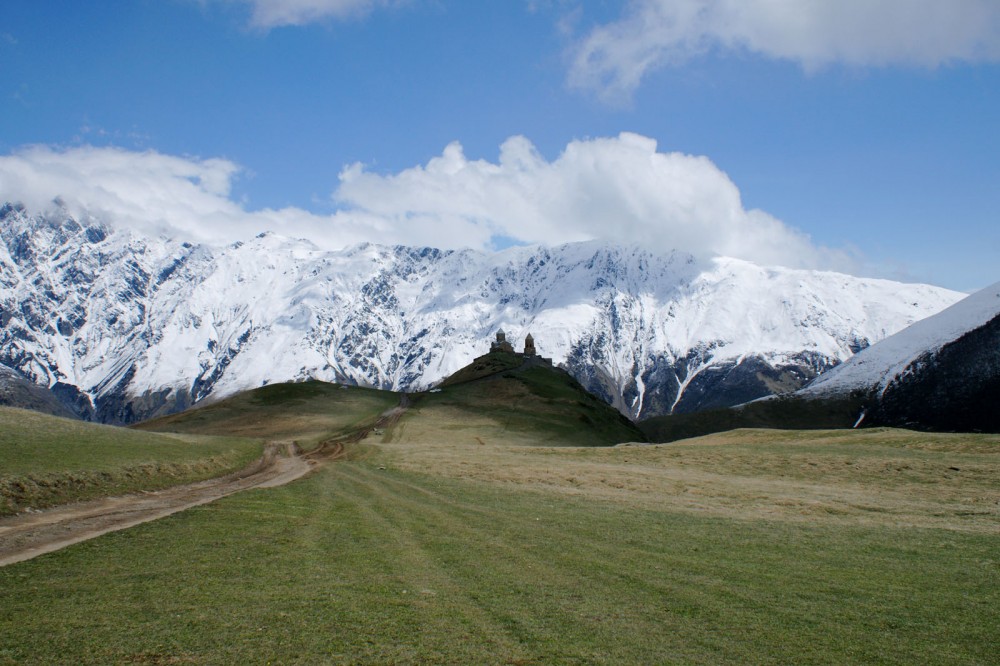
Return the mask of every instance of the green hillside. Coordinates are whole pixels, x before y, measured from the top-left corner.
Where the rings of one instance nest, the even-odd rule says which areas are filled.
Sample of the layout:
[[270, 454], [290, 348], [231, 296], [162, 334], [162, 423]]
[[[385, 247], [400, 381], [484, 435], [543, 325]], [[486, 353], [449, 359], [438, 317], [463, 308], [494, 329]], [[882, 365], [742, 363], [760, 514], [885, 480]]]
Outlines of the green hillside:
[[539, 445], [601, 446], [630, 441], [645, 441], [644, 435], [624, 416], [588, 392], [566, 372], [538, 360], [500, 352], [483, 357], [444, 380], [438, 390], [404, 396], [392, 392], [314, 381], [268, 385], [184, 412], [147, 421], [132, 427], [149, 431], [254, 437], [273, 439], [292, 439], [307, 448], [333, 436], [374, 422], [378, 415], [406, 399], [410, 408], [403, 419], [410, 435], [433, 431], [435, 437], [453, 437], [462, 442], [497, 442]]
[[413, 398], [410, 411], [404, 419], [410, 437], [433, 428], [437, 437], [444, 436], [460, 443], [508, 443], [557, 446], [602, 446], [631, 441], [645, 441], [645, 436], [634, 424], [616, 410], [588, 392], [569, 374], [544, 362], [504, 352], [495, 352], [482, 357], [445, 380], [438, 391], [420, 394]]
[[307, 382], [274, 384], [237, 394], [228, 398], [183, 412], [137, 424], [133, 428], [151, 431], [243, 436], [275, 440], [293, 439], [306, 449], [330, 437], [372, 422], [380, 413], [398, 404], [399, 395], [391, 392], [312, 380]]
[[513, 371], [524, 364], [524, 357], [517, 354], [499, 351], [487, 354], [478, 358], [468, 365], [443, 380], [439, 386], [444, 387], [460, 384], [492, 376], [505, 371]]
[[40, 508], [68, 502], [142, 490], [150, 490], [214, 477], [242, 468], [261, 454], [262, 445], [259, 440], [237, 437], [209, 437], [193, 435], [165, 435], [94, 424], [11, 407], [0, 407], [0, 515], [15, 513], [28, 508]]

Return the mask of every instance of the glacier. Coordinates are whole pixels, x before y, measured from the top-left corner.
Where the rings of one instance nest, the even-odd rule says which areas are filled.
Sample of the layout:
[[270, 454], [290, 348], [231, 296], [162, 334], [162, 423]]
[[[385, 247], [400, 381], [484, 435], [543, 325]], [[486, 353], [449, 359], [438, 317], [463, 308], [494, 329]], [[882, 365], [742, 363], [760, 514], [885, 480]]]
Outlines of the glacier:
[[144, 235], [91, 216], [74, 217], [62, 211], [40, 215], [13, 203], [0, 207], [0, 362], [55, 393], [82, 417], [109, 423], [128, 423], [272, 382], [314, 378], [402, 391], [427, 389], [487, 350], [494, 332], [501, 327], [518, 344], [530, 331], [540, 352], [571, 372], [588, 388], [634, 419], [728, 405], [798, 388], [872, 344], [957, 302], [964, 294], [936, 287], [818, 271], [761, 266], [729, 257], [699, 258], [683, 252], [654, 253], [639, 246], [590, 241], [551, 247], [514, 247], [494, 253], [362, 244], [335, 251], [320, 250], [312, 242], [267, 233], [219, 248], [180, 239]]

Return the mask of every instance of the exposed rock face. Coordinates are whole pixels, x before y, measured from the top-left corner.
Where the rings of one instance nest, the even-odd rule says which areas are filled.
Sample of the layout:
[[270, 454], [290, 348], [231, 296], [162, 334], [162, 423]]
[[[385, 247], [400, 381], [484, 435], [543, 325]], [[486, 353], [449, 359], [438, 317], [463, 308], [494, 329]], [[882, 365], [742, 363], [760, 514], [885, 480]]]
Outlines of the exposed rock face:
[[29, 409], [54, 415], [73, 418], [75, 414], [63, 404], [62, 400], [53, 392], [24, 378], [17, 372], [0, 364], [0, 405]]
[[933, 352], [926, 353], [914, 361], [908, 372], [893, 379], [881, 394], [874, 390], [868, 401], [866, 418], [867, 423], [935, 430], [1000, 432], [1000, 315], [986, 324]]
[[955, 302], [962, 295], [942, 289], [821, 272], [762, 267], [734, 259], [699, 260], [680, 252], [657, 256], [639, 247], [590, 242], [547, 248], [514, 248], [494, 254], [364, 244], [335, 252], [321, 251], [309, 243], [264, 233], [244, 243], [214, 248], [117, 229], [96, 219], [74, 219], [64, 214], [36, 217], [17, 205], [0, 207], [0, 361], [53, 392], [81, 417], [123, 424], [183, 408], [211, 395], [220, 396], [267, 383], [312, 377], [397, 390], [425, 389], [488, 350], [487, 339], [501, 327], [516, 341], [530, 330], [537, 341], [537, 353], [568, 369], [587, 387], [633, 418], [733, 404], [795, 387], [861, 349]]

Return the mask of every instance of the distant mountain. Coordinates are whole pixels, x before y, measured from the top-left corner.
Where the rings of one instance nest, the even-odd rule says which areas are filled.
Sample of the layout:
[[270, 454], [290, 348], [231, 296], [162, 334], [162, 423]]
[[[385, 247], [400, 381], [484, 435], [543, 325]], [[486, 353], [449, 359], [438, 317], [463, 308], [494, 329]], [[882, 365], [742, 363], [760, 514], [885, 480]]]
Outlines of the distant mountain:
[[59, 416], [72, 418], [76, 416], [69, 408], [64, 405], [57, 395], [47, 388], [36, 384], [26, 379], [12, 369], [0, 364], [0, 405], [23, 408]]
[[1000, 432], [1000, 282], [972, 295], [937, 314], [920, 321], [862, 351], [794, 393], [762, 399], [725, 409], [650, 418], [640, 425], [651, 441], [669, 441], [743, 427], [802, 428], [847, 428], [861, 426], [893, 426], [927, 430]]
[[937, 314], [915, 324], [869, 348], [817, 379], [798, 394], [807, 399], [823, 399], [854, 394], [864, 397], [858, 423], [961, 431], [978, 430], [1000, 432], [1000, 282], [978, 292]]
[[763, 267], [728, 257], [702, 261], [680, 251], [659, 256], [639, 247], [590, 242], [553, 247], [517, 247], [493, 254], [365, 244], [329, 253], [307, 242], [265, 234], [220, 249], [118, 229], [95, 218], [76, 219], [64, 213], [35, 216], [16, 204], [0, 207], [0, 361], [55, 393], [81, 417], [120, 424], [180, 410], [209, 396], [222, 396], [273, 382], [312, 378], [400, 390], [427, 388], [485, 352], [495, 331], [502, 327], [517, 344], [531, 331], [540, 353], [568, 370], [588, 389], [633, 418], [726, 406], [798, 387], [862, 349], [957, 301], [963, 295], [934, 287], [852, 277], [836, 273]]

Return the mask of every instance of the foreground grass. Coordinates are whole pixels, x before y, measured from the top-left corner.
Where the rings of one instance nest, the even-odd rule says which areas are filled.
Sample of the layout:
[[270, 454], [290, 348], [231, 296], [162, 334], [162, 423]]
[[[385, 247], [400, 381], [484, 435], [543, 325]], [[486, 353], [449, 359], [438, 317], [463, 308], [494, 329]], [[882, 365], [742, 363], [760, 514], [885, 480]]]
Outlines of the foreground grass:
[[246, 438], [161, 435], [87, 423], [14, 408], [0, 407], [0, 515], [8, 515], [29, 508], [39, 508], [75, 501], [141, 490], [151, 490], [213, 477], [243, 468], [262, 453], [262, 442]]
[[[0, 570], [0, 663], [704, 663], [995, 663], [1000, 628], [1000, 531], [994, 518], [981, 517], [981, 530], [899, 526], [890, 516], [878, 524], [846, 523], [819, 514], [807, 522], [712, 511], [679, 511], [670, 503], [614, 501], [585, 487], [569, 495], [561, 486], [459, 476], [419, 466], [420, 449], [433, 458], [435, 450], [412, 440], [398, 441], [388, 432], [384, 444], [359, 447], [353, 460], [328, 465], [291, 486], [247, 493]], [[632, 455], [662, 455], [663, 447], [612, 449], [534, 449], [536, 470], [583, 462], [604, 469], [605, 478], [625, 483]], [[486, 454], [492, 447], [476, 445], [463, 453], [470, 466], [512, 463], [533, 450], [522, 447]], [[954, 442], [923, 447], [946, 457], [995, 455], [988, 442]], [[740, 477], [775, 451], [753, 457], [749, 447], [745, 459], [719, 475]], [[731, 442], [692, 444], [687, 460], [693, 460]], [[793, 443], [773, 444], [779, 456], [793, 453]], [[645, 466], [671, 467], [679, 461], [646, 461]]]

